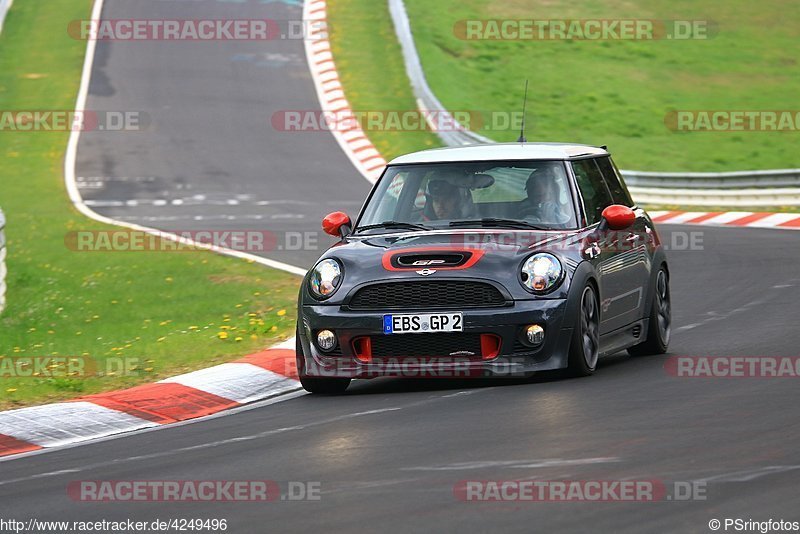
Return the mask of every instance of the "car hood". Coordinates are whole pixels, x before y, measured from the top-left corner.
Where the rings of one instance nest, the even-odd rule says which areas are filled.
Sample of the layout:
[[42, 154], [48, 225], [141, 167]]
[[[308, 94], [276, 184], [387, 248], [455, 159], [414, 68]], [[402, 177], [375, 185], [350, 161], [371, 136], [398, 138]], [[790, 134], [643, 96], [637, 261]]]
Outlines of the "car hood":
[[[519, 269], [525, 258], [534, 252], [549, 252], [559, 257], [568, 276], [581, 261], [581, 242], [587, 231], [520, 231], [492, 230], [451, 230], [393, 233], [367, 236], [349, 236], [331, 247], [320, 259], [333, 258], [341, 263], [344, 271], [342, 286], [326, 304], [340, 304], [353, 289], [368, 283], [399, 280], [435, 280], [459, 278], [469, 278], [495, 281], [505, 287], [514, 298], [533, 298], [518, 283]], [[450, 259], [460, 254], [467, 257], [460, 264], [440, 265], [435, 261], [445, 258]]]
[[476, 248], [495, 251], [501, 254], [514, 254], [544, 247], [556, 241], [568, 239], [580, 233], [576, 230], [566, 231], [471, 230], [441, 230], [395, 233], [361, 236], [350, 236], [334, 246], [340, 254], [345, 248], [361, 245], [379, 250], [383, 253], [389, 250], [398, 250], [412, 248], [442, 247], [446, 248]]

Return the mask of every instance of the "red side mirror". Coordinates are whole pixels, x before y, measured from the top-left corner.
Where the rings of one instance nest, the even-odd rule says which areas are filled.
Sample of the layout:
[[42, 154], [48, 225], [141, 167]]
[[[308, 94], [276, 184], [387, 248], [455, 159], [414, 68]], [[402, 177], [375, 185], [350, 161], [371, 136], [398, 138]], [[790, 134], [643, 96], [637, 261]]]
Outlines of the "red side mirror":
[[322, 225], [323, 230], [328, 234], [337, 237], [343, 237], [342, 228], [351, 226], [351, 221], [348, 215], [342, 212], [333, 212], [325, 217], [323, 220]]
[[611, 205], [604, 209], [601, 216], [607, 221], [608, 227], [612, 230], [623, 230], [629, 227], [634, 223], [636, 216], [634, 210], [629, 207], [621, 205]]

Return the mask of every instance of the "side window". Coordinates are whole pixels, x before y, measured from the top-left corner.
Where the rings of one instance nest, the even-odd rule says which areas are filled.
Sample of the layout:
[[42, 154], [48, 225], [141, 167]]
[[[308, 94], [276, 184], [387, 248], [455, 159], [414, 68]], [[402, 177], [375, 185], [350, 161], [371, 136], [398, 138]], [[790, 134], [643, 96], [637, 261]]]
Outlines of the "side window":
[[590, 225], [600, 221], [602, 212], [606, 207], [614, 203], [601, 175], [598, 167], [593, 159], [586, 159], [572, 162], [572, 167], [577, 179], [577, 183], [580, 190], [586, 212], [587, 222]]
[[614, 203], [632, 207], [634, 204], [629, 192], [620, 178], [615, 168], [608, 157], [603, 157], [596, 160], [608, 188], [611, 194]]

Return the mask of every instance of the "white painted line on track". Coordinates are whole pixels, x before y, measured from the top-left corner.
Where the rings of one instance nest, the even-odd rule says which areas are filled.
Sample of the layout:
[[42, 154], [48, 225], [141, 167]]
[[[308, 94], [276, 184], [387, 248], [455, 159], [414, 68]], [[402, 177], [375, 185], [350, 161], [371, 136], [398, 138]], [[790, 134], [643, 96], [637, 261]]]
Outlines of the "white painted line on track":
[[[128, 228], [171, 239], [167, 233], [156, 229], [126, 222], [101, 215], [93, 210], [84, 202], [78, 187], [76, 177], [76, 170], [77, 152], [81, 133], [79, 129], [74, 129], [70, 135], [64, 161], [64, 175], [66, 188], [70, 199], [77, 210], [90, 219], [106, 224]], [[88, 97], [89, 89], [96, 50], [97, 41], [89, 39], [87, 45], [80, 86], [75, 106], [76, 111], [85, 109]], [[212, 251], [220, 254], [255, 262], [265, 266], [300, 276], [305, 276], [306, 270], [292, 265], [239, 251], [217, 247]], [[91, 20], [100, 20], [105, 0], [95, 0], [92, 11]], [[210, 249], [208, 245], [197, 242], [190, 242], [199, 248]], [[181, 240], [178, 236], [174, 236], [175, 241]]]
[[620, 457], [598, 457], [594, 458], [568, 459], [544, 459], [522, 460], [495, 460], [464, 462], [435, 466], [422, 466], [402, 468], [400, 470], [409, 471], [456, 471], [471, 470], [491, 468], [523, 468], [527, 469], [556, 467], [613, 463], [621, 462]]

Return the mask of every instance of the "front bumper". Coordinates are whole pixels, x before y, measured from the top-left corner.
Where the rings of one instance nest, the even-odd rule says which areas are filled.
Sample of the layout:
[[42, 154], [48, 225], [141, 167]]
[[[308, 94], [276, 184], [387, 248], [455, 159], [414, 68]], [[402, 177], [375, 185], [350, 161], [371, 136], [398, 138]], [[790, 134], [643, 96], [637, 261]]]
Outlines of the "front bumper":
[[[328, 377], [369, 378], [384, 376], [457, 378], [503, 376], [518, 377], [532, 372], [567, 368], [569, 347], [574, 321], [567, 319], [567, 299], [515, 300], [511, 306], [477, 309], [378, 311], [347, 311], [338, 306], [307, 305], [301, 306], [299, 318], [299, 335], [302, 351], [304, 373], [309, 376]], [[447, 354], [433, 353], [396, 354], [364, 360], [362, 339], [370, 338], [385, 345], [387, 340], [378, 338], [383, 337], [383, 314], [448, 313], [463, 312], [464, 325], [463, 336], [450, 338], [454, 351]], [[496, 352], [479, 354], [459, 349], [460, 339], [474, 338], [481, 335], [489, 335], [500, 342]], [[540, 324], [545, 330], [545, 342], [535, 349], [523, 343], [523, 328], [532, 324]], [[323, 352], [315, 343], [316, 333], [323, 329], [333, 330], [339, 343], [333, 351]], [[435, 334], [394, 334], [385, 337], [436, 336], [436, 341], [443, 341], [438, 336], [461, 336], [462, 334], [439, 333]]]

